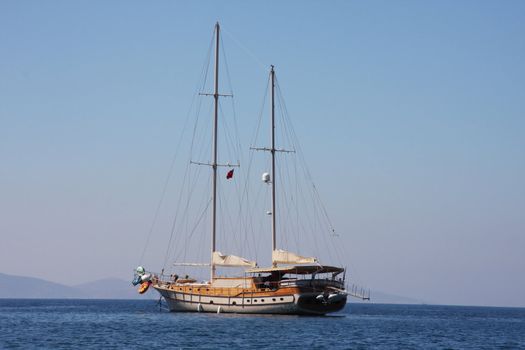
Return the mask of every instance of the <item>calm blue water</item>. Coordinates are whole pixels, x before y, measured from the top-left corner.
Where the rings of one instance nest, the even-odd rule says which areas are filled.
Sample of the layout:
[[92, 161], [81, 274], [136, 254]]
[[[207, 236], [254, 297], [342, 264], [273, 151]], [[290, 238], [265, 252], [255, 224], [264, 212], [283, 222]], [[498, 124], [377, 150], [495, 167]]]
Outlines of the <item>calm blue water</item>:
[[102, 349], [148, 349], [187, 348], [226, 349], [230, 348], [343, 349], [418, 349], [422, 348], [447, 349], [525, 349], [525, 308], [503, 308], [403, 305], [350, 304], [344, 312], [333, 316], [317, 317], [275, 316], [180, 313], [160, 312], [155, 301], [73, 300], [18, 300], [0, 299], [0, 348], [5, 349]]

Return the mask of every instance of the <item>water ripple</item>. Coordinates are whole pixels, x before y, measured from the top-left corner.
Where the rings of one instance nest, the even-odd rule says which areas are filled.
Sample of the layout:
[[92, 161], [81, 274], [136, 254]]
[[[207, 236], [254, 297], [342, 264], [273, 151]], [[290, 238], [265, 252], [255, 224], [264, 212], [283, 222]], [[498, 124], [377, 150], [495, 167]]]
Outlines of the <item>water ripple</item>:
[[192, 348], [207, 349], [225, 348], [262, 349], [284, 348], [289, 349], [390, 349], [394, 348], [413, 349], [525, 349], [525, 309], [517, 308], [452, 307], [446, 306], [350, 304], [344, 312], [333, 316], [317, 317], [180, 313], [160, 312], [155, 302], [139, 300], [131, 301], [101, 300], [5, 300], [0, 300], [0, 349], [184, 349]]

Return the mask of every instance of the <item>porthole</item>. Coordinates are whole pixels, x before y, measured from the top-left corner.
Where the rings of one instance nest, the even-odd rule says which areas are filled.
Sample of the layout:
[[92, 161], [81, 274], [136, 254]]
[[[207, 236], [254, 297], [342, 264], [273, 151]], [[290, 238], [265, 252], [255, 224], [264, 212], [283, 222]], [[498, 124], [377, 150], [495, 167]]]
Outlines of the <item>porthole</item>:
[[257, 302], [259, 300], [255, 299], [254, 298], [254, 302]]
[[262, 299], [261, 298], [261, 302], [264, 302], [266, 300]]
[[283, 301], [285, 299], [281, 297], [280, 300]]
[[275, 302], [277, 300], [274, 298], [272, 298], [272, 301]]
[[209, 300], [211, 301], [208, 303], [213, 304], [214, 303], [213, 300]]
[[233, 300], [232, 305], [236, 305], [236, 301], [234, 301]]

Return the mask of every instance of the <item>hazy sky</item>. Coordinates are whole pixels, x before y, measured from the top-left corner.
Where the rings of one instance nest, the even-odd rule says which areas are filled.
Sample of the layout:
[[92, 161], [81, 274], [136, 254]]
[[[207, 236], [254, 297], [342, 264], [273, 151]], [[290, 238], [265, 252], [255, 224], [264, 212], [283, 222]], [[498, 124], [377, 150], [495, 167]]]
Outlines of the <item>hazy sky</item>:
[[[230, 1], [111, 1], [1, 1], [0, 14], [0, 272], [34, 276], [71, 284], [112, 276], [130, 279], [152, 220], [166, 174], [201, 71], [215, 21], [223, 26], [238, 115], [244, 120], [256, 119], [269, 63], [276, 65], [286, 101], [318, 188], [345, 245], [347, 263], [358, 282], [378, 290], [439, 303], [525, 306], [525, 1], [266, 1], [262, 2]], [[253, 132], [251, 128], [241, 122], [241, 134]]]

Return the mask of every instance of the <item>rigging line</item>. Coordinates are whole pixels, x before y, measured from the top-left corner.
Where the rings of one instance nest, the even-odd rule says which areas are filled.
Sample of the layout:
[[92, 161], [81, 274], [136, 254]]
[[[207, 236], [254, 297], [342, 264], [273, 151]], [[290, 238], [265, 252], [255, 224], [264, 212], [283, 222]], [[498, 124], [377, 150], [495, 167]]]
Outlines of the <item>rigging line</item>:
[[[232, 139], [233, 138], [230, 132], [230, 127], [225, 118], [223, 118], [224, 129], [226, 135], [225, 139], [227, 140], [228, 152], [233, 156], [236, 150], [235, 144]], [[222, 201], [220, 205], [225, 207], [221, 209], [225, 210], [227, 215], [228, 223], [231, 227], [231, 230], [235, 232], [235, 241], [241, 245], [242, 241], [240, 236], [237, 240], [237, 235], [240, 230], [236, 230], [232, 220], [231, 211], [228, 207], [228, 203], [231, 201], [225, 200], [227, 201]], [[234, 190], [232, 194], [231, 191], [228, 197], [229, 198], [236, 195], [238, 200], [234, 203], [241, 203], [241, 192], [239, 186], [238, 181], [233, 181]], [[241, 220], [242, 214], [241, 206], [240, 205], [237, 217]], [[223, 116], [223, 111], [221, 107], [220, 112]], [[242, 246], [239, 246], [240, 251], [242, 252]], [[227, 194], [221, 194], [221, 196], [225, 196]], [[236, 161], [239, 163], [239, 160]]]
[[247, 54], [266, 72], [267, 70], [267, 65], [261, 62], [261, 61], [253, 52], [240, 42], [240, 40], [236, 39], [228, 30], [227, 31], [223, 25], [221, 28], [223, 33], [224, 33], [229, 36], [232, 40], [234, 42]]
[[195, 145], [195, 141], [197, 134], [197, 129], [199, 121], [201, 111], [203, 103], [203, 99], [199, 95], [198, 99], [198, 103], [196, 107], [195, 115], [195, 121], [193, 127], [191, 139], [190, 143], [188, 163], [191, 161], [193, 154]]
[[[311, 191], [309, 191], [311, 198], [312, 211], [314, 219], [315, 226], [313, 228], [313, 233], [316, 237], [315, 233], [319, 231], [324, 232], [324, 229], [320, 226], [322, 221], [320, 216], [319, 213], [318, 206], [316, 202], [314, 193]], [[326, 243], [326, 239], [321, 241]], [[325, 246], [324, 249], [328, 248], [330, 247]]]
[[271, 78], [269, 77], [268, 77], [262, 104], [261, 107], [258, 120], [257, 127], [251, 139], [252, 139], [254, 143], [250, 146], [255, 147], [257, 147], [257, 144], [261, 123], [262, 125], [262, 117], [264, 112], [264, 108], [265, 106], [269, 88], [269, 86]]
[[[255, 247], [259, 247], [263, 246], [261, 243], [261, 239], [266, 236], [269, 231], [269, 226], [268, 219], [263, 215], [259, 215], [259, 223], [258, 227], [260, 234], [257, 234], [255, 238], [257, 239], [255, 243], [256, 243]], [[266, 191], [264, 191], [264, 195], [263, 202], [267, 207], [267, 203], [271, 200], [269, 200], [271, 191], [269, 186], [266, 186]], [[266, 238], [265, 241], [267, 241]]]
[[[285, 113], [285, 108], [283, 108], [283, 104], [284, 100], [282, 94], [278, 94], [278, 102], [280, 113], [281, 118], [279, 120], [282, 126], [281, 130], [283, 138], [284, 138], [289, 142], [289, 146], [293, 149], [297, 148], [296, 147], [293, 138], [290, 133]], [[308, 226], [310, 230], [302, 229], [299, 233], [299, 231], [294, 232], [295, 241], [299, 251], [301, 251], [301, 241], [300, 237], [306, 234], [311, 233], [308, 235], [316, 241], [316, 237], [314, 233], [310, 231], [315, 223], [312, 223]], [[295, 183], [295, 192], [297, 200], [298, 198], [298, 194], [299, 186], [302, 186], [302, 176], [300, 179], [297, 172], [297, 157], [292, 157], [293, 167], [294, 165]], [[296, 201], [297, 205], [295, 210], [296, 222], [299, 223], [299, 208], [298, 208], [300, 201]], [[313, 217], [309, 214], [307, 214], [309, 219]], [[288, 163], [286, 168], [287, 172], [289, 170]], [[302, 225], [298, 225], [295, 227], [302, 227]], [[317, 247], [317, 242], [313, 244]], [[302, 204], [307, 203], [305, 202], [301, 202]], [[302, 231], [303, 235], [300, 234]]]
[[[318, 192], [309, 169], [304, 158], [304, 154], [303, 154], [301, 146], [299, 142], [292, 123], [288, 123], [290, 124], [290, 128], [294, 138], [297, 145], [298, 149], [301, 149], [300, 156], [302, 158], [303, 166], [305, 170], [306, 174], [311, 182], [318, 197], [319, 202], [322, 207], [327, 220], [329, 225], [332, 232], [336, 232], [332, 224], [325, 206]], [[285, 115], [289, 117], [286, 105], [280, 88], [280, 84], [276, 83], [279, 96], [279, 100], [282, 100], [282, 104]]]
[[[270, 78], [268, 78], [265, 90], [265, 93], [263, 97], [263, 101], [261, 107], [258, 119], [257, 126], [251, 138], [253, 142], [250, 147], [256, 147], [259, 133], [262, 122], [262, 117], [264, 112], [264, 108], [266, 101], [268, 93], [268, 89], [270, 81]], [[254, 152], [251, 152], [251, 154], [248, 166], [247, 177], [251, 171], [254, 157]], [[248, 180], [244, 183], [246, 184], [245, 189], [247, 192], [247, 188]]]
[[[191, 167], [190, 163], [191, 157], [191, 150], [189, 158], [186, 166], [184, 175], [180, 190], [176, 207], [175, 216], [173, 220], [172, 228], [171, 230], [169, 243], [167, 248], [166, 255], [164, 261], [164, 267], [165, 267], [171, 248], [172, 240], [174, 233], [176, 230], [176, 225], [181, 205], [181, 201], [184, 196], [184, 191], [187, 187], [185, 185], [189, 174], [191, 171]], [[195, 136], [195, 126], [194, 131], [192, 137], [191, 147], [193, 147]], [[198, 114], [196, 119], [198, 120]], [[192, 187], [190, 182], [190, 188]], [[192, 178], [197, 178], [196, 176]], [[197, 124], [197, 120], [196, 122], [195, 124]], [[190, 191], [188, 188], [188, 192]]]
[[[166, 252], [163, 265], [163, 268], [165, 268], [167, 261], [174, 233], [178, 215], [178, 210], [180, 203], [181, 197], [183, 196], [179, 196], [178, 202], [177, 204], [177, 208], [174, 219], [173, 218], [172, 226]], [[181, 189], [181, 193], [183, 191], [185, 182], [189, 167], [187, 166], [183, 180], [183, 185]]]
[[[293, 144], [296, 146], [299, 154], [299, 160], [301, 160], [301, 165], [307, 176], [311, 182], [314, 190], [316, 189], [304, 159], [304, 155], [301, 148], [300, 143], [296, 135], [288, 113], [279, 83], [277, 82], [278, 97], [278, 101], [281, 113], [280, 114], [285, 125], [289, 125], [284, 127]], [[309, 194], [312, 196], [312, 208], [313, 212], [318, 219], [317, 224], [321, 222], [317, 209], [314, 203], [318, 202], [322, 207], [323, 204], [318, 193], [317, 194], [317, 198], [315, 198], [315, 194], [313, 191]], [[325, 216], [325, 219], [328, 223], [333, 232], [333, 229], [327, 215], [326, 209], [324, 212]], [[317, 235], [312, 231], [312, 238], [317, 242]], [[310, 228], [316, 227], [314, 222], [314, 225], [310, 225]], [[340, 252], [336, 251], [336, 255]], [[324, 229], [320, 231], [325, 231]]]
[[[236, 160], [239, 165], [243, 163], [242, 148], [239, 135], [236, 110], [235, 107], [235, 101], [232, 97], [231, 107], [232, 105], [233, 119], [233, 136], [232, 131], [227, 119], [225, 118], [225, 114], [221, 104], [219, 105], [220, 111], [224, 126], [223, 131], [224, 129], [225, 139], [229, 154]], [[226, 74], [230, 90], [233, 98], [233, 89], [228, 61], [225, 52], [225, 48], [221, 51], [222, 53], [223, 59], [226, 70]], [[239, 183], [237, 180], [234, 185], [238, 199], [239, 204], [242, 199], [242, 194]], [[240, 211], [238, 217], [240, 223], [242, 216], [242, 211]], [[221, 36], [221, 42], [224, 47], [222, 40]]]
[[161, 194], [160, 199], [156, 208], [152, 224], [151, 225], [147, 237], [139, 262], [142, 263], [146, 251], [150, 241], [151, 236], [157, 221], [161, 206], [164, 200], [168, 185], [170, 181], [173, 171], [176, 159], [180, 148], [181, 142], [183, 138], [182, 136], [186, 131], [189, 119], [189, 114], [188, 112], [183, 128], [181, 132], [181, 136], [179, 137], [179, 141], [176, 147], [176, 150], [172, 158], [168, 173], [168, 175], [165, 180], [162, 190]]
[[[303, 239], [309, 238], [313, 241], [314, 247], [317, 247], [316, 255], [322, 250], [318, 248], [321, 247], [320, 243], [318, 239], [318, 235], [316, 233], [316, 225], [317, 223], [315, 219], [315, 212], [310, 212], [308, 204], [309, 202], [313, 205], [312, 201], [305, 200], [301, 202], [304, 203], [305, 208], [304, 212], [307, 213], [308, 219], [310, 223], [308, 226], [308, 229], [304, 229], [302, 232], [301, 237], [305, 237]], [[297, 182], [301, 182], [299, 185], [301, 186], [302, 182], [298, 177]]]
[[[186, 178], [190, 169], [189, 165], [187, 165], [182, 184], [180, 194], [178, 200], [177, 207], [170, 234], [170, 237], [167, 248], [163, 266], [165, 268], [171, 247], [174, 233], [175, 231], [178, 215], [180, 207], [181, 197], [182, 199], [185, 186]], [[214, 39], [215, 33], [215, 28], [211, 38], [210, 43], [208, 47], [208, 51], [201, 72], [202, 85], [196, 91], [203, 91], [206, 85], [210, 65], [210, 61], [211, 55]], [[202, 98], [197, 100], [199, 101], [196, 107], [196, 118], [193, 130], [190, 148], [189, 162], [191, 159], [193, 153], [194, 143], [196, 135], [197, 125], [198, 125], [200, 112], [202, 105]], [[198, 93], [194, 95], [194, 99], [198, 94]], [[182, 137], [178, 142], [182, 141]], [[188, 114], [188, 120], [189, 118], [189, 113]]]
[[[298, 179], [299, 179], [297, 168], [297, 157], [293, 157], [294, 176], [297, 180], [295, 183], [295, 204], [296, 202], [295, 209], [295, 218], [296, 226], [299, 227], [299, 222], [300, 218], [299, 213], [299, 204], [298, 200], [299, 198], [298, 194], [299, 190], [299, 183]], [[297, 247], [300, 247], [299, 231], [298, 230], [296, 237], [296, 243]]]
[[[234, 137], [231, 135], [230, 128], [224, 113], [221, 105], [219, 105], [219, 111], [221, 118], [221, 119], [223, 126], [222, 131], [223, 129], [223, 134], [227, 148], [227, 152], [231, 155], [229, 157], [237, 158], [237, 163], [240, 163], [238, 157], [236, 157], [236, 146], [234, 141]], [[233, 158], [231, 162], [234, 162]]]
[[[281, 215], [281, 217], [286, 218], [291, 218], [291, 213], [288, 195], [288, 184], [284, 181], [290, 180], [289, 171], [289, 164], [281, 158], [278, 162], [279, 175], [281, 192], [282, 194], [281, 198], [284, 205], [281, 205], [283, 213], [285, 209], [287, 213], [287, 216]], [[280, 99], [278, 97], [277, 101], [278, 109], [280, 118], [276, 119], [279, 124], [279, 128], [281, 139], [285, 142], [287, 142], [285, 133], [283, 133], [283, 113]], [[285, 226], [284, 220], [280, 220], [281, 231], [284, 243], [288, 245], [288, 235], [291, 234], [293, 235], [293, 227]], [[284, 146], [285, 144], [281, 145]]]
[[[310, 176], [311, 186], [312, 186], [310, 194], [312, 198], [312, 208], [318, 221], [316, 222], [319, 224], [322, 222], [324, 222], [330, 230], [329, 229], [330, 238], [334, 237], [335, 232], [331, 223], [325, 206], [321, 199], [314, 182], [311, 179], [311, 174]], [[342, 262], [341, 255], [341, 247], [335, 244], [334, 240], [330, 239], [328, 244], [331, 244], [333, 249], [332, 249], [335, 253], [339, 262]], [[304, 160], [304, 156], [305, 155], [301, 154], [303, 162], [304, 162], [303, 166], [307, 168], [306, 163]], [[324, 228], [320, 227], [319, 228], [321, 232], [327, 232]], [[287, 120], [290, 125], [290, 128], [293, 132], [293, 125]], [[307, 173], [309, 169], [305, 169], [305, 173]], [[321, 210], [321, 216], [319, 216], [319, 210]], [[300, 145], [297, 146], [300, 148]]]
[[[211, 202], [211, 198], [208, 198], [207, 202], [203, 202], [205, 203], [205, 205], [203, 209], [201, 204], [201, 210], [198, 212], [202, 212], [198, 218], [195, 225], [194, 226], [190, 232], [190, 234], [185, 237], [185, 241], [187, 242], [189, 238], [192, 238], [193, 234], [202, 220], [202, 216], [204, 216], [208, 209]], [[175, 256], [174, 261], [177, 261], [181, 254], [185, 254], [183, 255], [186, 256], [186, 251], [187, 243], [183, 245], [183, 249], [180, 253]], [[188, 220], [186, 219], [186, 228], [188, 228], [187, 225]], [[187, 215], [184, 215], [184, 217], [187, 218]], [[184, 261], [187, 259], [183, 259]]]
[[[225, 226], [224, 218], [225, 216], [225, 212], [223, 203], [222, 198], [224, 194], [221, 187], [222, 183], [219, 181], [217, 181], [217, 204], [218, 216], [217, 214], [218, 219], [217, 228], [217, 240], [218, 244], [216, 249], [223, 252], [225, 251], [229, 251], [230, 248], [228, 244], [228, 240], [220, 239], [224, 238]], [[218, 247], [222, 246], [222, 248]]]
[[198, 99], [199, 103], [196, 109], [196, 120], [194, 126], [193, 134], [190, 149], [190, 157], [191, 157], [194, 145], [195, 136], [198, 123], [203, 99], [201, 95], [199, 94], [205, 92], [206, 84], [208, 80], [208, 76], [211, 60], [211, 53], [213, 48], [214, 42], [215, 32], [216, 28], [214, 26], [214, 30], [209, 44], [207, 53], [205, 57], [201, 71], [201, 79], [202, 83], [199, 88], [199, 83], [197, 86], [197, 92], [198, 90], [197, 96], [200, 96], [201, 98]]
[[218, 241], [222, 244], [222, 252], [226, 252], [227, 255], [231, 250], [230, 243], [228, 239], [224, 239], [224, 234], [226, 225], [226, 220], [225, 218], [227, 214], [227, 209], [224, 201], [223, 200], [224, 193], [223, 193], [220, 181], [218, 183], [218, 194], [217, 198], [218, 202], [218, 208], [220, 221], [219, 222], [219, 239], [222, 236], [223, 239]]
[[[196, 118], [194, 129], [194, 133], [192, 137], [190, 148], [190, 161], [197, 157], [196, 159], [200, 159], [200, 157], [203, 157], [206, 152], [209, 152], [209, 146], [211, 145], [211, 141], [208, 135], [210, 132], [211, 127], [208, 118], [201, 118], [200, 113]], [[207, 112], [202, 114], [208, 115], [212, 114], [213, 104], [208, 101], [206, 104], [207, 108]], [[202, 96], [200, 100], [203, 100]]]
[[[159, 213], [167, 191], [167, 188], [172, 176], [174, 167], [180, 148], [183, 138], [183, 136], [186, 132], [189, 122], [191, 111], [195, 104], [198, 94], [199, 93], [195, 92], [192, 97], [192, 98], [183, 126], [183, 128], [179, 136], [179, 140], [175, 149], [175, 152], [172, 158], [167, 177], [164, 183], [159, 201], [155, 211], [153, 220], [147, 235], [146, 243], [144, 245], [139, 262], [141, 265], [143, 262], [144, 256], [147, 249], [155, 226], [157, 222]], [[204, 75], [204, 81], [206, 81], [207, 74], [209, 65], [209, 61], [211, 54], [211, 49], [213, 41], [213, 36], [208, 52], [207, 58], [208, 64], [205, 63], [203, 68], [201, 71], [201, 76], [204, 71], [204, 67], [206, 67]]]
[[[221, 115], [221, 119], [225, 127], [223, 129], [225, 132], [226, 140], [227, 140], [226, 144], [232, 149], [228, 149], [228, 153], [230, 151], [233, 156], [236, 153], [231, 151], [239, 146], [234, 142], [234, 138], [231, 135], [228, 124], [222, 109], [222, 105], [223, 104], [219, 105]], [[235, 113], [235, 109], [233, 102], [233, 92], [229, 69], [225, 51], [226, 51], [221, 35], [220, 40], [223, 49], [221, 51], [224, 64], [229, 88], [230, 88], [230, 93], [232, 96], [232, 102], [233, 112]], [[235, 136], [238, 137], [238, 134], [236, 130], [234, 130]], [[234, 115], [233, 119], [235, 124], [235, 114]], [[232, 145], [228, 145], [229, 141]]]
[[[252, 244], [256, 259], [257, 261], [258, 256], [258, 252], [257, 248], [259, 245], [259, 241], [256, 241], [256, 238], [260, 238], [261, 234], [256, 234], [256, 224], [253, 219], [252, 219], [247, 222], [249, 226], [251, 235], [250, 234]], [[260, 229], [262, 226], [262, 221], [265, 215], [259, 215], [255, 216], [254, 213], [255, 209], [255, 205], [252, 205], [250, 213], [249, 211], [250, 218], [259, 217], [259, 223], [258, 228]], [[264, 192], [265, 186], [259, 186], [257, 191], [253, 202], [254, 204], [259, 202], [259, 198], [261, 197], [261, 193]], [[248, 240], [248, 236], [246, 234], [246, 240]], [[266, 199], [262, 202], [266, 203]], [[267, 191], [264, 193], [267, 194]]]
[[[259, 201], [260, 195], [265, 186], [257, 186], [257, 191], [255, 192], [255, 196], [249, 197], [251, 196], [249, 191], [246, 191], [246, 205], [241, 204], [241, 208], [242, 207], [246, 206], [246, 217], [245, 221], [243, 221], [243, 226], [245, 234], [244, 239], [248, 246], [251, 242], [254, 255], [257, 257], [257, 247], [255, 239], [257, 235], [255, 234], [254, 217], [261, 217], [261, 215], [254, 215], [256, 207]], [[246, 177], [245, 186], [247, 186], [249, 182], [250, 169], [249, 169]], [[250, 159], [253, 160], [253, 153]], [[251, 163], [249, 167], [251, 168]], [[253, 198], [253, 200], [249, 199]]]
[[[237, 252], [242, 253], [242, 246], [241, 241], [239, 236], [240, 234], [238, 230], [236, 230], [234, 226], [228, 199], [225, 189], [220, 194], [219, 200], [220, 208], [222, 215], [222, 228], [224, 233], [227, 230], [233, 233], [234, 238], [231, 244], [229, 240], [226, 240], [228, 243], [227, 247], [229, 252]], [[221, 183], [221, 190], [225, 184]], [[235, 246], [234, 242], [237, 242], [237, 247]]]
[[234, 97], [233, 86], [230, 73], [229, 66], [226, 54], [226, 50], [223, 41], [222, 36], [220, 37], [222, 48], [223, 46], [223, 50], [221, 50], [225, 67], [228, 84], [230, 89], [230, 93], [232, 96], [232, 101], [231, 99], [233, 116], [234, 128], [235, 136], [237, 141], [237, 145], [235, 145], [239, 148], [237, 150], [238, 154], [242, 154], [241, 151], [241, 146], [238, 128], [236, 108], [235, 107], [235, 102]]
[[[224, 126], [223, 130], [227, 147], [228, 145], [228, 154], [231, 154], [231, 157], [235, 157], [235, 151], [241, 152], [236, 148], [236, 144], [233, 140], [234, 138], [231, 134], [231, 129], [224, 116], [224, 112], [221, 106], [220, 111], [222, 118]], [[236, 194], [238, 199], [237, 203], [241, 203], [241, 191], [239, 187], [238, 181], [234, 181], [234, 190], [235, 190], [234, 194]], [[230, 224], [233, 230], [235, 226], [233, 224], [233, 220], [231, 220], [231, 216], [228, 208], [228, 213], [230, 220], [229, 224]], [[242, 210], [239, 210], [238, 217], [240, 221], [242, 217]], [[237, 157], [237, 163], [240, 164], [239, 158]], [[236, 241], [241, 242], [241, 239]], [[239, 207], [242, 208], [242, 206]], [[229, 202], [224, 202], [227, 203]]]
[[[195, 143], [197, 126], [199, 119], [200, 111], [200, 107], [202, 104], [202, 97], [198, 100], [201, 102], [198, 109], [192, 136], [188, 161], [187, 161], [183, 179], [180, 190], [179, 196], [177, 202], [170, 238], [170, 242], [166, 251], [166, 257], [165, 255], [164, 266], [167, 262], [167, 259], [171, 256], [170, 251], [174, 248], [176, 242], [172, 242], [172, 238], [175, 232], [180, 232], [184, 226], [188, 226], [188, 218], [187, 214], [191, 200], [192, 193], [195, 189], [201, 171], [199, 167], [196, 168], [194, 176], [190, 175], [193, 173], [190, 161], [191, 161], [193, 153], [193, 148]], [[186, 254], [187, 241], [188, 237], [186, 236], [182, 237], [186, 243], [182, 244], [183, 255]], [[186, 198], [186, 205], [182, 208], [181, 203], [184, 198]], [[182, 222], [178, 219], [182, 209], [183, 215], [182, 213]]]
[[197, 97], [198, 103], [195, 110], [195, 114], [196, 116], [192, 136], [190, 147], [190, 156], [189, 162], [193, 154], [194, 145], [196, 136], [197, 128], [199, 124], [201, 108], [204, 100], [200, 94], [205, 88], [208, 76], [211, 58], [211, 54], [214, 40], [214, 35], [213, 33], [210, 43], [206, 57], [201, 71], [201, 75], [202, 85], [197, 87], [197, 92], [198, 90]]
[[288, 242], [288, 232], [286, 222], [282, 219], [289, 217], [289, 210], [287, 190], [284, 173], [285, 169], [287, 166], [286, 162], [284, 162], [280, 158], [277, 165], [279, 174], [280, 190], [280, 200], [275, 205], [279, 207], [275, 210], [279, 212], [279, 225], [281, 242], [282, 246], [287, 248], [287, 250], [291, 247]]
[[[188, 212], [192, 203], [191, 199], [195, 190], [196, 190], [198, 181], [200, 177], [201, 172], [200, 167], [197, 167], [196, 174], [192, 178], [189, 185], [188, 190], [186, 204], [182, 213], [184, 221], [179, 226], [185, 225], [185, 231], [188, 231], [189, 227], [188, 228], [189, 222], [189, 216]], [[184, 257], [186, 257], [186, 251], [188, 246], [187, 242], [182, 248], [185, 250]], [[185, 241], [188, 242], [191, 238], [186, 235], [185, 237]], [[187, 166], [191, 168], [191, 164]], [[182, 227], [179, 228], [182, 230]], [[207, 198], [206, 196], [203, 198]]]
[[[257, 126], [255, 131], [251, 138], [253, 142], [251, 147], [256, 147], [258, 138], [259, 131], [262, 123], [262, 117], [264, 112], [264, 108], [266, 100], [268, 93], [268, 89], [270, 81], [270, 77], [269, 76], [266, 85], [265, 92], [259, 115]], [[251, 172], [252, 167], [254, 158], [254, 152], [251, 152], [248, 165], [246, 179], [248, 179]], [[244, 193], [248, 198], [248, 181], [245, 181]], [[248, 208], [250, 203], [247, 203]]]
[[[254, 152], [251, 152], [249, 158], [246, 174], [244, 178], [244, 187], [241, 194], [241, 199], [240, 203], [241, 207], [246, 207], [246, 212], [249, 214], [253, 214], [254, 209], [254, 205], [251, 204], [249, 200], [250, 195], [248, 190], [249, 182], [251, 175], [253, 165], [254, 157]], [[251, 138], [252, 142], [252, 146], [256, 146], [256, 144], [261, 124], [262, 124], [262, 118], [264, 110], [265, 103], [267, 98], [270, 79], [270, 77], [268, 77], [266, 86], [264, 90], [264, 94], [258, 119], [257, 127], [253, 134]], [[251, 228], [251, 235], [254, 245], [254, 250], [257, 259], [257, 252], [255, 243], [254, 226], [253, 220], [251, 215], [247, 215], [247, 218], [243, 221], [242, 226], [245, 230], [245, 241], [248, 241], [248, 233]], [[244, 202], [246, 203], [244, 206]]]
[[[239, 177], [239, 181], [233, 181], [234, 189], [234, 193], [236, 200], [233, 202], [236, 203], [237, 214], [235, 222], [235, 227], [239, 233], [239, 243], [241, 246], [241, 250], [244, 255], [245, 251], [244, 247], [248, 247], [246, 245], [242, 245], [243, 239], [243, 222], [244, 212], [242, 204], [242, 199], [243, 195], [242, 190], [242, 181], [243, 177], [240, 171]], [[244, 164], [242, 154], [240, 160], [240, 164]]]
[[[237, 123], [237, 120], [234, 100], [232, 97], [233, 125], [233, 131], [234, 135], [232, 136], [229, 124], [227, 120], [224, 116], [224, 112], [221, 104], [219, 105], [220, 111], [224, 126], [225, 139], [229, 154], [236, 159], [238, 164], [240, 164], [242, 156], [241, 147]], [[227, 79], [231, 94], [233, 98], [233, 86], [231, 79], [230, 71], [225, 49], [221, 50], [221, 51], [226, 72]], [[222, 196], [225, 196], [221, 191], [219, 194], [219, 204], [221, 212], [225, 210], [228, 215], [229, 223], [231, 230], [235, 230], [231, 217], [230, 212], [226, 205], [229, 201], [222, 201]], [[239, 186], [236, 181], [234, 187], [239, 198]], [[221, 44], [224, 49], [225, 45], [221, 36]], [[242, 218], [242, 211], [238, 217]]]
[[222, 37], [221, 35], [220, 40], [222, 49], [221, 51], [222, 57], [224, 64], [227, 78], [229, 89], [230, 87], [230, 94], [233, 98], [233, 91], [230, 77], [228, 64], [227, 63], [227, 58], [225, 52], [226, 50], [223, 41]]
[[[184, 197], [185, 199], [185, 190], [188, 185], [187, 184], [188, 178], [191, 178], [190, 167], [187, 163], [184, 174], [183, 179], [180, 185], [180, 189], [174, 216], [173, 219], [173, 225], [170, 237], [177, 231], [177, 226], [178, 221], [179, 213], [181, 209], [181, 202]], [[176, 251], [178, 247], [185, 246], [177, 243], [183, 238], [177, 235], [176, 235], [173, 243], [168, 245], [166, 252], [165, 259], [166, 264], [167, 259], [171, 257], [173, 253], [169, 253], [172, 251]], [[179, 222], [178, 226], [182, 226]], [[184, 217], [181, 219], [184, 221]]]
[[[228, 231], [233, 232], [234, 239], [233, 242], [238, 242], [239, 246], [235, 247], [227, 247], [233, 251], [236, 247], [240, 253], [242, 249], [240, 237], [237, 236], [241, 234], [235, 228], [233, 221], [229, 204], [228, 197], [224, 189], [220, 194], [219, 200], [220, 208], [222, 213], [222, 228], [224, 230], [228, 223], [229, 226]], [[221, 183], [219, 188], [223, 189], [224, 184]]]
[[[181, 193], [178, 199], [177, 205], [170, 238], [170, 243], [167, 250], [165, 260], [165, 265], [167, 260], [170, 255], [169, 252], [174, 248], [172, 248], [175, 243], [171, 244], [171, 238], [177, 229], [178, 218], [180, 213], [181, 207], [181, 202], [183, 198], [185, 198], [184, 190], [187, 189], [187, 193], [188, 199], [187, 199], [183, 214], [182, 221], [178, 226], [187, 225], [187, 221], [188, 219], [186, 214], [190, 203], [190, 199], [192, 191], [196, 187], [195, 185], [200, 173], [200, 170], [196, 170], [197, 174], [196, 176], [191, 176], [191, 166], [189, 163], [186, 165], [186, 169], [181, 187]], [[183, 245], [183, 249], [185, 249], [186, 245]], [[188, 182], [188, 186], [186, 186], [187, 180]], [[187, 240], [187, 237], [184, 238]]]
[[[326, 214], [323, 204], [313, 182], [310, 182], [308, 187], [308, 193], [310, 194], [313, 213], [317, 219], [316, 221], [316, 225], [323, 223], [327, 226], [319, 226], [319, 231], [330, 234], [328, 240], [322, 240], [327, 244], [331, 245], [332, 249], [331, 250], [335, 252], [336, 257], [339, 262], [343, 262], [342, 255], [342, 246], [336, 244], [334, 240], [334, 236], [332, 234], [331, 224], [325, 214]], [[327, 231], [325, 227], [330, 228]]]
[[[171, 250], [174, 233], [176, 230], [176, 225], [178, 221], [178, 217], [180, 213], [181, 205], [181, 201], [184, 196], [185, 185], [189, 174], [191, 171], [191, 165], [189, 161], [188, 161], [184, 175], [181, 188], [176, 207], [175, 215], [172, 224], [170, 235], [163, 266], [165, 267]], [[193, 184], [190, 179], [188, 191], [188, 197], [184, 211], [185, 215], [187, 213], [190, 203], [190, 199], [195, 187], [199, 175], [193, 177]], [[190, 150], [189, 160], [191, 160], [192, 154], [192, 150], [194, 145], [199, 114], [197, 116], [193, 131]], [[201, 174], [199, 170], [197, 170], [197, 174]], [[184, 215], [184, 219], [188, 216]]]
[[208, 49], [208, 50], [203, 66], [204, 78], [202, 79], [202, 83], [201, 88], [199, 92], [204, 94], [206, 85], [211, 60], [211, 54], [214, 43], [215, 33], [216, 28], [214, 26], [214, 29], [210, 42]]
[[[288, 192], [293, 191], [293, 187], [290, 185], [292, 177], [290, 175], [290, 162], [281, 160], [280, 163], [285, 164], [279, 168], [282, 168], [280, 176], [281, 182], [281, 188], [283, 188], [283, 193], [285, 197], [284, 203], [286, 208], [287, 214], [285, 217], [289, 220], [287, 221], [288, 225], [288, 234], [292, 237], [288, 237], [291, 239], [297, 236], [298, 232], [294, 230], [294, 226], [289, 223], [292, 221], [293, 207], [293, 194]], [[297, 178], [295, 182], [298, 182]], [[285, 181], [289, 181], [286, 183], [285, 185]]]
[[208, 209], [211, 202], [211, 198], [210, 198], [207, 203], [205, 208], [202, 211], [197, 220], [188, 237], [191, 238], [205, 215]]

